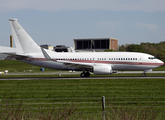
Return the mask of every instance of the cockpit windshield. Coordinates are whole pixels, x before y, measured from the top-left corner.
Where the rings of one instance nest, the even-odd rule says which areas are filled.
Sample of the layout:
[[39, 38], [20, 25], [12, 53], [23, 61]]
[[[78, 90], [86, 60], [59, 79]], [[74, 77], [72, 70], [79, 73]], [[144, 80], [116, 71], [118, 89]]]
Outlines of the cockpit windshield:
[[157, 58], [154, 56], [153, 57], [149, 57], [147, 58], [152, 60]]

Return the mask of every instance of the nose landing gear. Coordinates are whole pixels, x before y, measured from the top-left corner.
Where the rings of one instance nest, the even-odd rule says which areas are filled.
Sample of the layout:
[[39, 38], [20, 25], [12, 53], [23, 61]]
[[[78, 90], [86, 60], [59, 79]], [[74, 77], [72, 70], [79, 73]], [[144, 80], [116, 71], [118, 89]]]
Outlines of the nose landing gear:
[[146, 77], [146, 73], [145, 72], [141, 75], [144, 77]]

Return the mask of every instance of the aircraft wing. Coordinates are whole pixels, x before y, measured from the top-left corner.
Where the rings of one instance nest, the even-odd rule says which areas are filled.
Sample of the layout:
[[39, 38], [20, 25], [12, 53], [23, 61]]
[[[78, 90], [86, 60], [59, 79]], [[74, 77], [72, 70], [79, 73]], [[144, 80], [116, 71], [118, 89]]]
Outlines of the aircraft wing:
[[46, 60], [51, 61], [62, 63], [66, 66], [77, 69], [91, 69], [93, 67], [93, 63], [83, 63], [70, 61], [60, 60], [53, 60], [42, 47], [41, 50]]
[[57, 62], [62, 63], [66, 66], [77, 69], [91, 69], [93, 67], [93, 63], [87, 63], [75, 62], [69, 61], [59, 60], [61, 61], [57, 60]]

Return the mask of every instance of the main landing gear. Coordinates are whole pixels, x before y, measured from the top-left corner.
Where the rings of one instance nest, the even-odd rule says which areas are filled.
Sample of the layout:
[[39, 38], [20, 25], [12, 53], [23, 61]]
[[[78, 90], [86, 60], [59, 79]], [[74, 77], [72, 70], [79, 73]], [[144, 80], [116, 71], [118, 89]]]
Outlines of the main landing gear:
[[90, 75], [91, 74], [87, 71], [88, 72], [83, 72], [79, 75], [82, 77], [89, 77]]

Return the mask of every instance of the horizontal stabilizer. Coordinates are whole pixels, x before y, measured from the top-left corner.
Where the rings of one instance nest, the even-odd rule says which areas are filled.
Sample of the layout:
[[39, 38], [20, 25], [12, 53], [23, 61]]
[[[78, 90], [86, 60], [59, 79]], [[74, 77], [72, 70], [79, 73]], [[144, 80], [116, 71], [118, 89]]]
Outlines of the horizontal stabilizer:
[[17, 49], [15, 48], [7, 47], [1, 46], [0, 47], [0, 53], [6, 54], [15, 53], [16, 55]]
[[21, 58], [25, 57], [23, 58], [27, 58], [29, 57], [25, 54], [21, 54], [19, 53], [18, 55], [17, 50], [18, 49], [9, 47], [0, 46], [0, 53], [14, 56], [16, 58], [21, 57]]

